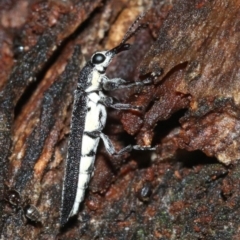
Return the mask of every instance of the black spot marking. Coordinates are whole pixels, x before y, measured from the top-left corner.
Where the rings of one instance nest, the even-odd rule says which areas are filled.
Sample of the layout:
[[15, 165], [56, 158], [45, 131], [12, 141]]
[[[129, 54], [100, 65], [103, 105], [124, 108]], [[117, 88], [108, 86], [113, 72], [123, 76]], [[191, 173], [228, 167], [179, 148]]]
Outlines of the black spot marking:
[[106, 70], [105, 66], [104, 68], [103, 66], [103, 71], [99, 70], [97, 71], [101, 74], [104, 74]]
[[96, 155], [96, 152], [93, 150], [92, 150], [85, 156], [92, 157]]
[[100, 133], [100, 131], [94, 131], [92, 132], [84, 132], [84, 134], [92, 138], [93, 139], [95, 139], [99, 137]]
[[103, 116], [101, 111], [100, 110], [99, 117], [99, 121], [102, 119], [102, 115]]

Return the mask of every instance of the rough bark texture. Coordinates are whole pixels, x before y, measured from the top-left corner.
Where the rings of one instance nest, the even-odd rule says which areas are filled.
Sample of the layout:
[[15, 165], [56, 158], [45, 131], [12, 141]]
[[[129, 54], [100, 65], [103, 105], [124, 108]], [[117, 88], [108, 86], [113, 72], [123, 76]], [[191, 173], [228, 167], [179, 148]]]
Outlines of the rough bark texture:
[[[157, 1], [153, 0], [63, 1], [0, 0], [0, 178], [0, 192], [3, 200], [4, 196], [4, 183], [17, 190], [24, 200], [30, 199], [42, 215], [41, 224], [25, 222], [21, 211], [16, 211], [4, 201], [0, 202], [0, 223], [1, 239], [196, 239], [239, 239], [240, 167], [238, 160], [240, 156], [239, 138], [240, 132], [240, 100], [239, 95], [240, 57], [240, 0], [194, 0]], [[110, 137], [118, 149], [136, 140], [139, 144], [146, 145], [152, 144], [158, 146], [157, 152], [136, 152], [117, 158], [109, 157], [101, 144], [97, 155], [95, 174], [91, 182], [88, 193], [77, 218], [72, 220], [65, 229], [59, 230], [59, 214], [64, 161], [66, 153], [73, 96], [77, 77], [84, 63], [95, 51], [114, 47], [119, 43], [130, 25], [139, 14], [149, 9], [143, 21], [149, 23], [148, 27], [137, 34], [130, 42], [134, 43], [131, 49], [116, 57], [108, 70], [108, 77], [121, 77], [129, 81], [143, 79], [153, 72], [159, 74], [152, 84], [144, 87], [110, 93], [121, 101], [144, 106], [143, 113], [129, 112], [122, 113], [110, 110], [107, 125], [105, 131]]]

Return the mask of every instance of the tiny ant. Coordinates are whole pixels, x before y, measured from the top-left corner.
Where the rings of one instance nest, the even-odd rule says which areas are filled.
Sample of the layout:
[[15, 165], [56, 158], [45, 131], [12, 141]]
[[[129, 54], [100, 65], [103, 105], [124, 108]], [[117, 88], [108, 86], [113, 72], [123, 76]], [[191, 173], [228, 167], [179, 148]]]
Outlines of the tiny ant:
[[41, 221], [41, 216], [37, 208], [33, 205], [31, 203], [30, 199], [27, 199], [23, 201], [20, 194], [17, 190], [10, 188], [6, 185], [8, 189], [5, 194], [5, 196], [4, 200], [10, 204], [11, 206], [16, 212], [20, 210], [21, 212], [22, 210], [23, 215], [27, 221], [28, 220], [34, 223], [40, 223]]

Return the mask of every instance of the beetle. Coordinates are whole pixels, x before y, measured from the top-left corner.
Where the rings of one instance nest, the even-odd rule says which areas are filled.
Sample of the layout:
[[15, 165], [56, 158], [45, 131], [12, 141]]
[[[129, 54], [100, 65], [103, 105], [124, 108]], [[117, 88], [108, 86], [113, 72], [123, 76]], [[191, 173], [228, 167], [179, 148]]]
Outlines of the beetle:
[[6, 185], [8, 189], [5, 194], [5, 196], [4, 200], [7, 202], [17, 211], [21, 210], [26, 219], [36, 223], [39, 222], [41, 222], [41, 216], [37, 208], [33, 205], [31, 203], [30, 199], [25, 199], [27, 200], [23, 201], [22, 200], [20, 193], [16, 190], [8, 187], [10, 186]]
[[143, 147], [138, 145], [133, 146], [129, 145], [118, 152], [115, 149], [111, 141], [102, 131], [105, 126], [107, 115], [106, 108], [109, 107], [120, 110], [141, 110], [141, 106], [132, 106], [131, 104], [115, 103], [113, 99], [102, 92], [105, 91], [111, 91], [116, 89], [133, 87], [134, 86], [142, 86], [146, 84], [152, 83], [152, 77], [148, 78], [141, 82], [130, 83], [120, 78], [109, 79], [104, 73], [115, 55], [130, 48], [130, 44], [125, 42], [130, 38], [141, 28], [146, 26], [142, 24], [135, 27], [143, 15], [138, 17], [129, 29], [120, 44], [112, 49], [107, 51], [103, 51], [94, 53], [91, 58], [86, 64], [80, 72], [76, 89], [74, 92], [74, 97], [73, 108], [71, 118], [70, 130], [67, 153], [65, 162], [63, 186], [62, 191], [62, 198], [60, 214], [60, 224], [63, 228], [70, 218], [77, 214], [80, 204], [84, 199], [85, 192], [94, 170], [94, 164], [97, 148], [101, 138], [107, 151], [111, 155], [119, 155], [132, 150], [156, 150], [148, 146]]

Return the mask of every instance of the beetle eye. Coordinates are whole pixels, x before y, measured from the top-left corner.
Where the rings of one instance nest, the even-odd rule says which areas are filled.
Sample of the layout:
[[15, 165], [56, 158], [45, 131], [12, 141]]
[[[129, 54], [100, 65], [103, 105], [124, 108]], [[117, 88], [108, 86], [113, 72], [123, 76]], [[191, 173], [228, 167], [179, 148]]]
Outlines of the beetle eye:
[[104, 62], [106, 58], [103, 54], [98, 53], [94, 55], [92, 59], [92, 63], [95, 64], [100, 64]]

